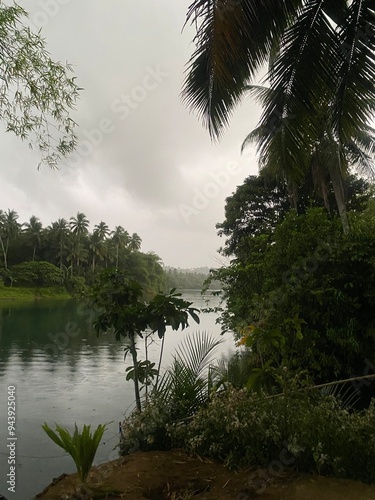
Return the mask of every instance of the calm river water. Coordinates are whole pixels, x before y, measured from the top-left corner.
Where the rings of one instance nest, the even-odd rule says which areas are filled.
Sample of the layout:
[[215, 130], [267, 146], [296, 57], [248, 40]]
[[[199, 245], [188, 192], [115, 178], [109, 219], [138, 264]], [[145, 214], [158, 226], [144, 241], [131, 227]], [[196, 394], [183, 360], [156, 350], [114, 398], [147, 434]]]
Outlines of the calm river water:
[[[55, 476], [76, 471], [72, 460], [50, 440], [40, 426], [46, 421], [53, 429], [55, 422], [71, 430], [76, 422], [79, 428], [84, 424], [90, 424], [95, 427], [100, 423], [113, 421], [106, 432], [97, 454], [95, 465], [118, 457], [113, 449], [118, 441], [118, 423], [134, 406], [133, 384], [126, 382], [124, 372], [130, 360], [123, 360], [123, 344], [116, 342], [112, 335], [102, 335], [98, 338], [90, 327], [91, 312], [85, 304], [72, 301], [41, 301], [33, 303], [0, 303], [0, 493], [10, 500], [28, 500], [43, 489]], [[9, 386], [14, 386], [16, 394], [16, 493], [8, 491], [9, 457], [7, 419], [7, 391]], [[190, 328], [182, 332], [166, 331], [164, 366], [168, 365], [175, 349], [184, 336], [195, 331], [206, 331], [220, 338], [220, 330], [214, 313], [201, 314], [200, 326], [192, 321]], [[219, 357], [234, 350], [234, 342], [228, 333], [217, 352]], [[195, 307], [202, 308], [207, 305], [199, 292], [184, 293], [184, 299], [193, 301]], [[150, 358], [156, 359], [158, 346], [156, 342], [150, 349]], [[218, 305], [218, 298], [210, 297], [210, 306]]]

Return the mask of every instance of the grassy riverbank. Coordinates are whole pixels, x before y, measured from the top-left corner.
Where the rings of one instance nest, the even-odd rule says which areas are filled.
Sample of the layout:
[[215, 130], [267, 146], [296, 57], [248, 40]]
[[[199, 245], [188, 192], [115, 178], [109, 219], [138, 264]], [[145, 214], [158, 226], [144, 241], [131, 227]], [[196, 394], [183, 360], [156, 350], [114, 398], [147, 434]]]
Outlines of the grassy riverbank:
[[36, 300], [49, 299], [70, 299], [71, 296], [64, 287], [0, 287], [0, 300], [21, 300], [23, 301], [28, 300], [32, 301]]

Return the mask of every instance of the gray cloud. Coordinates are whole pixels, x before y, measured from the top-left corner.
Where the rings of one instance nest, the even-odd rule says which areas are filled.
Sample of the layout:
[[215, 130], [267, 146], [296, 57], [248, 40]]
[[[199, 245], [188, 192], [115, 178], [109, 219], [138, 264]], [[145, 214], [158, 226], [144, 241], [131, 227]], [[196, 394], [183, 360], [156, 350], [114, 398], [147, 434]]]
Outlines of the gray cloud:
[[[215, 224], [223, 219], [225, 198], [251, 173], [256, 172], [256, 161], [250, 151], [245, 158], [240, 155], [240, 143], [257, 122], [259, 110], [247, 100], [235, 114], [230, 127], [220, 144], [212, 144], [207, 133], [195, 117], [182, 104], [179, 97], [186, 63], [192, 51], [193, 30], [189, 27], [181, 34], [189, 1], [161, 0], [157, 2], [142, 0], [113, 0], [106, 2], [95, 0], [25, 0], [20, 3], [30, 12], [29, 23], [42, 28], [52, 57], [73, 63], [79, 85], [85, 87], [73, 118], [80, 124], [78, 150], [70, 161], [61, 165], [58, 171], [35, 171], [39, 156], [6, 132], [0, 132], [2, 155], [0, 174], [1, 209], [15, 208], [24, 222], [32, 213], [41, 218], [45, 226], [60, 217], [69, 218], [79, 210], [87, 214], [93, 225], [104, 219], [112, 228], [119, 224], [143, 237], [143, 250], [157, 252], [166, 264], [184, 267], [215, 264], [214, 257], [222, 241], [216, 235]], [[228, 171], [228, 164], [239, 165], [235, 174]]]

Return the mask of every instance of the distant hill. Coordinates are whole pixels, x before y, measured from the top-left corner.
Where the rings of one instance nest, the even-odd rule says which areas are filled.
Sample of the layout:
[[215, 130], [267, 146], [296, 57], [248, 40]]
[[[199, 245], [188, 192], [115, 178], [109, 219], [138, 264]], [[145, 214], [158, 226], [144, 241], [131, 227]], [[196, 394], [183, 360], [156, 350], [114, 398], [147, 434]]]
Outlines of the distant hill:
[[[166, 277], [166, 288], [168, 289], [172, 288], [181, 289], [202, 289], [203, 285], [209, 274], [209, 268], [207, 267], [192, 268], [188, 269], [174, 268], [167, 265], [164, 269]], [[221, 287], [220, 282], [215, 281], [210, 284], [209, 289], [220, 289]]]

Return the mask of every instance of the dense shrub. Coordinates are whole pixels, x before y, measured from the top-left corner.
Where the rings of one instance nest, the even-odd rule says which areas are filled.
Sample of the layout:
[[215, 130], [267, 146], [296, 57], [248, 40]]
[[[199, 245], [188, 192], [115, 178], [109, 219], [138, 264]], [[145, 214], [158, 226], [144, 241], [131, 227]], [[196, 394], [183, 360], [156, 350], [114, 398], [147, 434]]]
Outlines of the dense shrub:
[[32, 261], [26, 262], [10, 267], [10, 272], [11, 276], [14, 281], [14, 284], [24, 286], [50, 286], [63, 284], [64, 278], [63, 272], [57, 266], [45, 261]]
[[124, 421], [122, 427], [122, 437], [120, 443], [120, 454], [123, 455], [136, 451], [145, 451], [170, 449], [171, 445], [171, 440], [166, 429], [167, 425], [171, 420], [171, 414], [169, 406], [162, 400], [155, 395], [149, 402], [144, 404], [142, 412], [135, 410]]
[[325, 397], [297, 392], [287, 398], [281, 397], [271, 397], [242, 390], [229, 389], [223, 393], [214, 395], [209, 405], [201, 409], [189, 423], [171, 424], [168, 428], [173, 445], [181, 447], [192, 453], [223, 460], [230, 466], [255, 464], [267, 466], [277, 461], [284, 467], [282, 457], [287, 455], [289, 459], [285, 463], [298, 470], [349, 478], [370, 482], [375, 481], [375, 405], [373, 401], [368, 409], [360, 413], [345, 410], [339, 401], [331, 396]]

